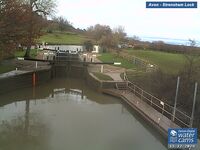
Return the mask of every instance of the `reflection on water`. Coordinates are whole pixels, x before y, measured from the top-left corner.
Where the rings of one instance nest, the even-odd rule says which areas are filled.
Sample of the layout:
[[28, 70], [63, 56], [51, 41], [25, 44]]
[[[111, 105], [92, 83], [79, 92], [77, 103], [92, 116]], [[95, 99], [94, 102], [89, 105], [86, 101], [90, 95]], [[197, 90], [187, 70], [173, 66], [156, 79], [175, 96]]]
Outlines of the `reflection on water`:
[[145, 122], [138, 121], [138, 119], [134, 112], [130, 113], [128, 109], [122, 105], [118, 99], [108, 96], [100, 94], [87, 87], [83, 81], [79, 80], [56, 79], [46, 84], [33, 89], [24, 89], [0, 96], [0, 150], [123, 150], [164, 150], [166, 149], [159, 140], [158, 134], [152, 134], [152, 132], [148, 126], [144, 126]]

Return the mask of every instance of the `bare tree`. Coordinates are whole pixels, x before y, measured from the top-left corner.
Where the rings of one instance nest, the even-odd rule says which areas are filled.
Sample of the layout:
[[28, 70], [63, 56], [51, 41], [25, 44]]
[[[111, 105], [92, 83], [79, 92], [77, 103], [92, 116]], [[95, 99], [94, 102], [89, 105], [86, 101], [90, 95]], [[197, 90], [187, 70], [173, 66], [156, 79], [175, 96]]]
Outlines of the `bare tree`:
[[72, 23], [71, 23], [65, 18], [61, 16], [59, 17], [54, 17], [53, 20], [55, 22], [58, 24], [58, 29], [61, 31], [68, 30], [66, 29], [73, 28], [72, 25]]
[[5, 55], [6, 57], [11, 55], [21, 42], [25, 39], [26, 35], [26, 34], [24, 31], [24, 25], [27, 24], [27, 17], [26, 8], [17, 0], [8, 0], [10, 1], [4, 0], [0, 0], [0, 44], [1, 53], [0, 54], [1, 55], [0, 59], [3, 59]]
[[196, 45], [196, 41], [194, 40], [189, 39], [191, 48], [189, 50], [185, 51], [184, 55], [186, 59], [186, 64], [185, 69], [187, 73], [188, 77], [188, 80], [190, 80], [192, 75], [194, 74], [196, 69], [197, 65], [196, 61], [199, 60], [200, 54], [200, 52], [198, 51], [196, 51], [193, 49]]
[[125, 30], [123, 26], [119, 26], [113, 29], [113, 35], [117, 43], [118, 44], [119, 44], [125, 41], [125, 38], [127, 34], [126, 35]]
[[110, 27], [106, 25], [102, 25], [98, 24], [97, 25], [89, 27], [87, 30], [88, 34], [96, 40], [96, 42], [100, 41], [102, 37], [111, 35], [112, 33], [112, 31]]
[[24, 4], [25, 5], [26, 5], [28, 9], [29, 21], [28, 20], [29, 24], [28, 24], [26, 29], [27, 31], [27, 38], [26, 45], [27, 49], [26, 52], [25, 57], [29, 57], [30, 53], [31, 46], [35, 43], [35, 38], [39, 37], [41, 34], [41, 30], [43, 27], [41, 21], [42, 19], [40, 18], [46, 18], [47, 16], [51, 16], [54, 12], [56, 5], [54, 0], [22, 0]]

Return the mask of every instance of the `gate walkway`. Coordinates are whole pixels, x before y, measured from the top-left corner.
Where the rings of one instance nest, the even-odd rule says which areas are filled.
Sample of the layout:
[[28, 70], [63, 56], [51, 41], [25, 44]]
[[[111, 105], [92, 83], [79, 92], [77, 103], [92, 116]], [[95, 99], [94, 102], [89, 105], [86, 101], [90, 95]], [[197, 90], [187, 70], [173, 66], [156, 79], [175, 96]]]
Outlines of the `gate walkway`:
[[102, 91], [103, 93], [118, 97], [122, 99], [141, 115], [159, 131], [166, 137], [167, 137], [168, 129], [171, 128], [175, 128], [190, 127], [190, 120], [191, 118], [184, 113], [178, 110], [177, 108], [176, 113], [174, 117], [174, 121], [172, 121], [173, 115], [172, 110], [173, 112], [173, 107], [163, 102], [157, 98], [150, 94], [146, 92], [137, 86], [132, 83], [128, 81], [126, 81], [121, 83], [116, 83], [116, 88], [114, 89], [103, 89]]

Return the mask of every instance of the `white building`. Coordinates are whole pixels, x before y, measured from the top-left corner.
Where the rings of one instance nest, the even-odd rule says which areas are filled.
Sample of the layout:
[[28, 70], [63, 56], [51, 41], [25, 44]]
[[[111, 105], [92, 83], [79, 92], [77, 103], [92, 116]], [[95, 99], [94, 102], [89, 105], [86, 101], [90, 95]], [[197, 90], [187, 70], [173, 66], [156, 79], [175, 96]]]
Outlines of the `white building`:
[[95, 46], [94, 44], [92, 53], [99, 53], [100, 51], [100, 46], [96, 45]]
[[85, 51], [85, 46], [79, 45], [47, 45], [49, 46], [44, 47], [48, 49], [55, 50], [63, 52], [67, 52], [73, 54], [77, 54], [77, 53]]

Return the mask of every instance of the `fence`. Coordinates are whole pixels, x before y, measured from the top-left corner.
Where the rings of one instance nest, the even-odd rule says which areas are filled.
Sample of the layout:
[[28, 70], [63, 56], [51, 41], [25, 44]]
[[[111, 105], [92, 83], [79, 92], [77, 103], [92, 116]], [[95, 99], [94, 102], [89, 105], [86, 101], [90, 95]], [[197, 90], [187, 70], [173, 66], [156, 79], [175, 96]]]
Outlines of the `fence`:
[[[175, 110], [175, 114], [173, 113], [174, 109], [174, 107], [164, 102], [158, 98], [149, 93], [142, 89], [138, 86], [129, 81], [125, 73], [124, 75], [124, 80], [128, 81], [127, 82], [127, 89], [139, 98], [145, 102], [150, 105], [155, 109], [161, 113], [169, 119], [173, 121], [178, 125], [181, 127], [191, 127], [191, 124], [192, 118], [183, 112], [177, 109]], [[175, 119], [172, 119], [173, 118]]]
[[153, 71], [157, 70], [158, 66], [154, 64], [151, 64], [147, 61], [145, 61], [141, 59], [134, 56], [133, 58], [133, 62], [134, 64], [146, 69], [146, 71]]

